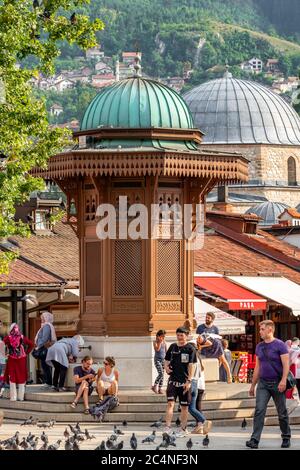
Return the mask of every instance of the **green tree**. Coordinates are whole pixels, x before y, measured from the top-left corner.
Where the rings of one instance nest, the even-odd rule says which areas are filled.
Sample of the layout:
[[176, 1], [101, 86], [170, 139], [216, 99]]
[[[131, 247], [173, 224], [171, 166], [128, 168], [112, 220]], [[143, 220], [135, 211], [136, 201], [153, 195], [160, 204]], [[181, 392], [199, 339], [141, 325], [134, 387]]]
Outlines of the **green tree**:
[[[97, 45], [95, 33], [103, 28], [103, 23], [98, 19], [91, 21], [88, 16], [73, 12], [88, 2], [84, 0], [37, 0], [33, 2], [28, 0], [2, 0], [0, 4], [0, 83], [2, 90], [2, 97], [0, 108], [0, 239], [16, 234], [28, 235], [28, 229], [26, 225], [14, 220], [15, 206], [24, 202], [32, 191], [43, 188], [43, 181], [32, 176], [29, 172], [35, 167], [45, 167], [50, 156], [60, 151], [70, 138], [69, 133], [63, 129], [51, 128], [48, 121], [45, 101], [36, 98], [28, 81], [40, 73], [49, 74], [54, 73], [54, 63], [60, 52], [60, 48], [63, 43], [76, 44], [83, 49]], [[11, 253], [1, 252], [0, 257], [0, 273], [7, 272], [9, 262], [12, 257]], [[28, 61], [29, 56], [34, 60]], [[20, 69], [18, 63], [22, 64]]]

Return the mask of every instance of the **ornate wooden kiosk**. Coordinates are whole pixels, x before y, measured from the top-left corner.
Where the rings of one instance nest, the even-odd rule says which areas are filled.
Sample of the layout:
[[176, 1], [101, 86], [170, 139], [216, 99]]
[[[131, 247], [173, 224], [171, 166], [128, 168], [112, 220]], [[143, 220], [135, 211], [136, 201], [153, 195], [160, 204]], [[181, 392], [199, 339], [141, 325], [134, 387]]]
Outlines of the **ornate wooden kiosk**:
[[80, 130], [74, 134], [75, 144], [73, 149], [51, 157], [46, 171], [36, 170], [37, 174], [55, 181], [67, 196], [69, 221], [76, 231], [80, 245], [80, 316], [79, 331], [92, 346], [93, 356], [101, 360], [106, 354], [115, 356], [121, 375], [121, 385], [136, 388], [149, 387], [152, 381], [152, 339], [158, 329], [166, 329], [169, 337], [173, 337], [177, 327], [184, 324], [191, 329], [195, 326], [193, 320], [193, 251], [186, 249], [187, 240], [166, 237], [168, 222], [164, 220], [156, 228], [161, 238], [153, 238], [143, 239], [113, 239], [99, 240], [96, 233], [98, 219], [96, 213], [98, 205], [109, 202], [118, 208], [119, 196], [128, 196], [128, 205], [142, 203], [149, 209], [149, 228], [151, 224], [151, 204], [188, 204], [205, 203], [205, 195], [219, 182], [247, 181], [248, 162], [240, 154], [201, 150], [201, 131], [194, 128], [190, 112], [184, 101], [176, 92], [161, 84], [139, 76], [139, 64], [136, 64], [136, 76], [116, 83], [100, 92], [87, 108]]

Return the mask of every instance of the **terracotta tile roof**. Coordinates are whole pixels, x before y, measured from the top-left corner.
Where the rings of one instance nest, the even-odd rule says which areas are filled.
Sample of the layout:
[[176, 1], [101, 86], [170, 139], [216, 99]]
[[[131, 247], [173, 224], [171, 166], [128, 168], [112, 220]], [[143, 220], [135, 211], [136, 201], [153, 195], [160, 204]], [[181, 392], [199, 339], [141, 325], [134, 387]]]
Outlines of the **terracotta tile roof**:
[[25, 261], [20, 257], [11, 264], [9, 275], [0, 275], [0, 283], [4, 283], [9, 286], [20, 285], [20, 286], [24, 285], [28, 286], [29, 285], [44, 284], [58, 286], [62, 283], [61, 279], [56, 276], [50, 274], [32, 265]]
[[20, 253], [24, 258], [29, 260], [53, 274], [62, 278], [67, 281], [75, 280], [79, 281], [79, 246], [78, 239], [72, 228], [67, 224], [61, 221], [54, 226], [54, 232], [48, 235], [32, 235], [28, 238], [14, 237], [9, 239], [18, 243], [20, 249]]
[[[204, 247], [200, 250], [196, 251], [194, 257], [194, 271], [227, 273], [256, 275], [260, 274], [269, 275], [277, 274], [285, 277], [299, 284], [300, 284], [300, 273], [293, 269], [263, 254], [256, 251], [252, 248], [227, 237], [226, 235], [214, 232], [211, 230], [205, 234], [204, 243]], [[282, 242], [281, 245], [288, 245]], [[272, 243], [277, 243], [273, 239]], [[300, 258], [298, 262], [300, 268]]]
[[300, 214], [296, 209], [292, 208], [289, 208], [285, 209], [283, 213], [279, 216], [279, 218], [284, 214], [286, 213], [290, 215], [291, 217], [296, 218], [300, 218]]

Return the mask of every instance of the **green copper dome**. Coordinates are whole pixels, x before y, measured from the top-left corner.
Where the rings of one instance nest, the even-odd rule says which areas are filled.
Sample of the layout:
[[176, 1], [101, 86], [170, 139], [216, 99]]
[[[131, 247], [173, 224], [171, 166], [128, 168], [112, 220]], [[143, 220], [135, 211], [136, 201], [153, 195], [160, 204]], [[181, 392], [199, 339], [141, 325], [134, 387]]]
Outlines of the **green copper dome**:
[[87, 130], [106, 127], [115, 128], [159, 128], [192, 129], [194, 128], [193, 120], [188, 107], [185, 102], [177, 92], [158, 82], [140, 77], [134, 77], [123, 80], [105, 88], [92, 100], [85, 113], [81, 125], [81, 130]]

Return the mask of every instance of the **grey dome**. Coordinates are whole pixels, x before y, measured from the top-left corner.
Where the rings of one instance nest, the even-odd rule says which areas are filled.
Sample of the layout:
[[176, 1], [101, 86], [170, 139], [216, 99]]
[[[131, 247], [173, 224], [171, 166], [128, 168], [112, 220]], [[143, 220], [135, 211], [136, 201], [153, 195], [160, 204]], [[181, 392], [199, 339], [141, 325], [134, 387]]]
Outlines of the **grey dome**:
[[279, 215], [283, 213], [286, 208], [289, 208], [287, 204], [276, 202], [272, 202], [268, 201], [268, 202], [261, 203], [253, 206], [245, 212], [248, 214], [255, 214], [264, 220], [259, 222], [259, 225], [273, 225], [278, 223], [278, 219]]
[[183, 96], [193, 116], [195, 126], [205, 133], [203, 142], [211, 144], [273, 144], [300, 145], [300, 118], [296, 112], [286, 101], [269, 89], [256, 82], [232, 78], [231, 74], [226, 73], [223, 78], [206, 82], [184, 94]]

